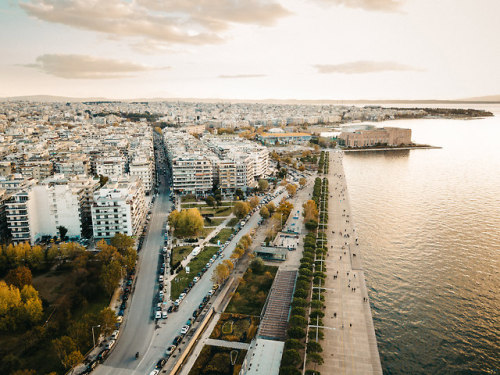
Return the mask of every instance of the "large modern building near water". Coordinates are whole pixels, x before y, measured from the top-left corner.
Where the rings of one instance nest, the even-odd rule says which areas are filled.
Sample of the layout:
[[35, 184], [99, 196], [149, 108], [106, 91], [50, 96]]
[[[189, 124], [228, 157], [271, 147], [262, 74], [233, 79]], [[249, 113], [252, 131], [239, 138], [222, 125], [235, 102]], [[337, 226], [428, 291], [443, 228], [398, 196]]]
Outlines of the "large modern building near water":
[[411, 138], [411, 129], [391, 127], [385, 127], [383, 128], [378, 128], [366, 130], [358, 130], [351, 132], [342, 132], [339, 136], [339, 143], [344, 146], [353, 148], [375, 146], [379, 145], [388, 146], [396, 146], [409, 145], [412, 143]]

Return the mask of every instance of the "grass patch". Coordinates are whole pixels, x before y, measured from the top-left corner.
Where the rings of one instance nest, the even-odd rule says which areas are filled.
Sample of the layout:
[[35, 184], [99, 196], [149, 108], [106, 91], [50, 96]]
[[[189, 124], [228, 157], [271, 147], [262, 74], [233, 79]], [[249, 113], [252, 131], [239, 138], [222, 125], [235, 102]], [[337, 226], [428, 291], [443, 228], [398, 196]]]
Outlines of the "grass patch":
[[197, 201], [196, 197], [189, 195], [185, 195], [187, 196], [181, 196], [181, 202], [197, 202]]
[[204, 228], [200, 237], [202, 238], [206, 238], [211, 232], [215, 230], [215, 227], [208, 227]]
[[188, 265], [191, 273], [187, 274], [185, 268], [180, 272], [171, 283], [171, 299], [173, 300], [177, 299], [180, 294], [188, 285], [193, 279], [202, 269], [214, 254], [218, 251], [219, 247], [217, 246], [210, 246], [205, 248], [195, 257], [194, 257]]
[[177, 262], [181, 261], [192, 251], [194, 247], [192, 246], [177, 246], [172, 249], [171, 256], [171, 264], [176, 264]]
[[257, 331], [260, 319], [258, 317], [238, 314], [222, 313], [220, 318], [211, 335], [210, 338], [228, 341], [232, 341], [250, 343], [253, 338], [254, 338]]
[[227, 207], [227, 208], [222, 207], [215, 210], [214, 216], [220, 217], [224, 216], [228, 216], [232, 213], [232, 209], [231, 207]]
[[228, 223], [226, 225], [227, 227], [231, 227], [232, 228], [239, 223], [240, 220], [238, 218], [234, 217], [235, 218], [230, 219]]
[[230, 375], [237, 374], [241, 371], [242, 364], [247, 352], [246, 350], [242, 350], [205, 345], [199, 355], [197, 359], [189, 373], [189, 375]]
[[243, 278], [225, 311], [229, 313], [234, 313], [259, 316], [264, 305], [278, 268], [274, 266], [265, 266], [262, 274], [255, 274], [249, 268], [243, 277]]
[[210, 239], [210, 242], [214, 244], [217, 244], [217, 242], [219, 239], [221, 244], [222, 244], [226, 242], [229, 238], [233, 232], [233, 229], [231, 228], [223, 228], [217, 235]]
[[226, 218], [205, 218], [204, 221], [204, 225], [207, 227], [215, 227], [221, 224], [225, 219]]

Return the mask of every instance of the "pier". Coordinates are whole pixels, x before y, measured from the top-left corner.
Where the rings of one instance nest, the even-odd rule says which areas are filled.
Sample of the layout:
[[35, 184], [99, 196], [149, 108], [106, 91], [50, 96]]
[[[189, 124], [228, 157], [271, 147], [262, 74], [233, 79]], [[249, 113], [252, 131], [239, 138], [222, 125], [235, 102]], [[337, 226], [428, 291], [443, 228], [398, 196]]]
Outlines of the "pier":
[[342, 160], [343, 156], [343, 151], [331, 150], [330, 155], [330, 161], [328, 179], [329, 184], [328, 225], [327, 233], [328, 239], [328, 255], [325, 261], [327, 277], [325, 281], [325, 315], [323, 319], [324, 338], [322, 342], [324, 363], [316, 368], [323, 374], [382, 374], [382, 371], [366, 285], [361, 252], [362, 245], [358, 243], [357, 235], [352, 218]]

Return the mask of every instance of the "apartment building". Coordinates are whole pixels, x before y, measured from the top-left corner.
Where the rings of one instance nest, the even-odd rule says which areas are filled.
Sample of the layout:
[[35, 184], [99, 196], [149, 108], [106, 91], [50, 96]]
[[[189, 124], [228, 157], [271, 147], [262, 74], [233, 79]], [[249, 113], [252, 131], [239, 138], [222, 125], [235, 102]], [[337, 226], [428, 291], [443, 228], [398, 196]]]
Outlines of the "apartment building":
[[234, 193], [236, 189], [240, 189], [246, 191], [250, 188], [255, 186], [254, 171], [254, 164], [252, 158], [244, 154], [236, 155], [231, 159], [227, 158], [219, 161], [218, 166], [219, 187], [224, 195]]
[[68, 155], [63, 159], [55, 161], [54, 165], [56, 173], [64, 174], [67, 178], [69, 176], [82, 175], [89, 175], [90, 171], [90, 161], [88, 155], [74, 154], [72, 155]]
[[154, 165], [151, 159], [143, 157], [139, 157], [134, 159], [129, 165], [129, 173], [132, 178], [135, 177], [139, 178], [143, 183], [146, 194], [150, 193], [154, 184]]
[[122, 233], [131, 236], [135, 236], [139, 235], [143, 228], [146, 216], [145, 194], [143, 185], [141, 180], [137, 178], [132, 179], [128, 178], [123, 178], [118, 181], [109, 183], [94, 193], [93, 204], [91, 208], [94, 238], [97, 240], [102, 239], [110, 239], [117, 233]]
[[38, 180], [42, 180], [47, 178], [51, 176], [54, 172], [54, 167], [52, 162], [48, 160], [27, 160], [19, 169], [20, 173], [27, 178], [33, 178]]
[[202, 155], [186, 155], [174, 158], [171, 162], [173, 182], [173, 190], [181, 194], [187, 194], [204, 195], [211, 191], [214, 185], [214, 170], [212, 162], [209, 157]]
[[124, 156], [103, 156], [96, 160], [96, 164], [95, 166], [97, 175], [102, 175], [108, 177], [112, 179], [117, 179], [124, 175], [126, 171], [127, 162]]

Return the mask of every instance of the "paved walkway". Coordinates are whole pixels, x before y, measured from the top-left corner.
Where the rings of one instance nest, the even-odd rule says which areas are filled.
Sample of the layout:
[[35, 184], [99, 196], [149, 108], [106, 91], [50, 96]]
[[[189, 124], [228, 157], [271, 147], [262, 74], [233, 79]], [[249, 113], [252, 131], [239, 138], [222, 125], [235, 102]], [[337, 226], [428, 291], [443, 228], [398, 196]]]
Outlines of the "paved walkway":
[[325, 338], [322, 342], [324, 364], [316, 367], [319, 372], [326, 374], [382, 374], [380, 361], [362, 264], [361, 260], [360, 247], [352, 220], [346, 183], [342, 162], [343, 152], [330, 151], [329, 195], [329, 220], [327, 233], [329, 252], [325, 262], [327, 277], [325, 285], [325, 298], [326, 308], [323, 323], [327, 328], [323, 330]]
[[234, 342], [222, 340], [214, 339], [207, 339], [205, 343], [207, 345], [222, 347], [231, 348], [237, 349], [248, 350], [251, 344], [239, 342]]

